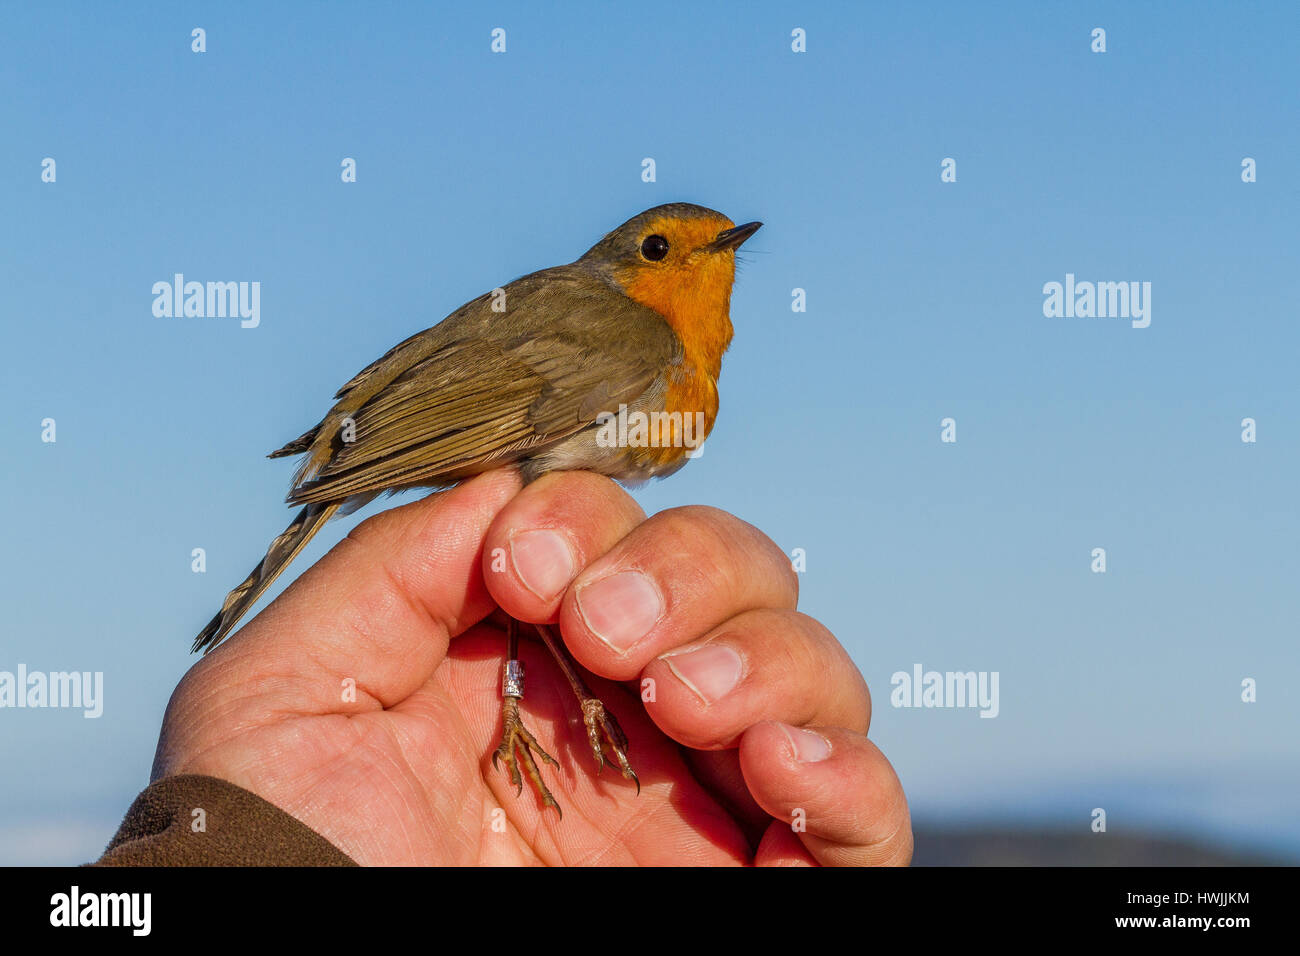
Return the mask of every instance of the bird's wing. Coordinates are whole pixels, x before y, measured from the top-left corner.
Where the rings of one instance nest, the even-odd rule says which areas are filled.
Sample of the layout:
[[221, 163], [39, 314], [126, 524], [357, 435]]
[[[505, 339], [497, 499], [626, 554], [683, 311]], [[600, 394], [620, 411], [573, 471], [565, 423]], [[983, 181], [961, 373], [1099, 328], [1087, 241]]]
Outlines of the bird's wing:
[[310, 452], [288, 500], [292, 503], [325, 503], [405, 487], [439, 485], [525, 456], [593, 424], [601, 413], [633, 401], [680, 356], [678, 340], [661, 316], [618, 294], [602, 281], [570, 265], [527, 276], [505, 287], [504, 312], [493, 312], [491, 295], [473, 301], [433, 328], [411, 338], [360, 373], [341, 390], [338, 403], [316, 429], [281, 450]]

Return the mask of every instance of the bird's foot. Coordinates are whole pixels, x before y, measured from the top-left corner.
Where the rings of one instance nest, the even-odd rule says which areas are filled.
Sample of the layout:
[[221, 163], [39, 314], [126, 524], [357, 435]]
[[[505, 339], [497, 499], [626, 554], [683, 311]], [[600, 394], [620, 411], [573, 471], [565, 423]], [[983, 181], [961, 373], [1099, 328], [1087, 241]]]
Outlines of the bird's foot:
[[503, 731], [501, 743], [492, 756], [493, 767], [497, 768], [499, 759], [504, 763], [509, 773], [510, 782], [516, 787], [517, 795], [522, 793], [523, 786], [519, 763], [523, 763], [524, 771], [546, 806], [553, 807], [562, 819], [562, 810], [542, 779], [533, 756], [534, 752], [545, 762], [558, 768], [559, 763], [543, 749], [531, 732], [524, 727], [518, 712], [518, 697], [505, 696], [502, 703]]
[[591, 748], [597, 764], [598, 774], [605, 765], [605, 749], [616, 760], [624, 778], [636, 782], [638, 795], [640, 790], [639, 779], [631, 767], [627, 757], [628, 741], [614, 715], [606, 711], [601, 700], [591, 697], [582, 697], [580, 703]]

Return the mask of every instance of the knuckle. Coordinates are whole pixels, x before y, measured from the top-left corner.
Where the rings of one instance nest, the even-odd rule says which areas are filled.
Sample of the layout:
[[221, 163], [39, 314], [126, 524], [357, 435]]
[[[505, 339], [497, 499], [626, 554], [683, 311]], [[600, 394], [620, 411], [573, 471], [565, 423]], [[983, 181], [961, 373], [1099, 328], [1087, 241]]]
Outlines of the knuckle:
[[691, 505], [666, 510], [652, 517], [647, 524], [652, 524], [657, 550], [661, 547], [676, 559], [687, 558], [708, 575], [712, 587], [727, 586], [735, 593], [754, 590], [753, 582], [765, 576], [774, 575], [788, 595], [791, 608], [797, 603], [799, 582], [790, 560], [774, 541], [754, 526], [730, 513], [712, 506]]
[[641, 546], [654, 555], [654, 562], [678, 577], [690, 577], [703, 589], [734, 593], [739, 584], [735, 542], [722, 526], [708, 519], [717, 509], [690, 506], [667, 510], [654, 516], [646, 523], [647, 534]]
[[777, 673], [795, 675], [803, 682], [813, 681], [815, 687], [831, 693], [807, 696], [808, 702], [817, 704], [805, 716], [811, 718], [827, 700], [835, 700], [835, 716], [842, 726], [864, 735], [869, 728], [871, 709], [870, 691], [861, 672], [847, 651], [830, 630], [814, 617], [794, 609], [771, 608], [751, 612], [752, 627], [764, 635], [765, 655], [772, 655], [765, 664]]

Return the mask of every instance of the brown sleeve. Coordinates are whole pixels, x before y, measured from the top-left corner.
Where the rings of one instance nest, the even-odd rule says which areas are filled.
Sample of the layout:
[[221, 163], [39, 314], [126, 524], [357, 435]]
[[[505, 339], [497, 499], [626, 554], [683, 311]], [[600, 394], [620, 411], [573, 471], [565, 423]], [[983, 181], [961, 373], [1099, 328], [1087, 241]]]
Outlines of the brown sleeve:
[[[355, 866], [355, 862], [312, 829], [264, 799], [220, 778], [197, 775], [170, 776], [152, 784], [137, 797], [102, 857], [91, 866]], [[195, 830], [195, 821], [203, 820], [203, 828]], [[193, 812], [202, 809], [201, 817]]]

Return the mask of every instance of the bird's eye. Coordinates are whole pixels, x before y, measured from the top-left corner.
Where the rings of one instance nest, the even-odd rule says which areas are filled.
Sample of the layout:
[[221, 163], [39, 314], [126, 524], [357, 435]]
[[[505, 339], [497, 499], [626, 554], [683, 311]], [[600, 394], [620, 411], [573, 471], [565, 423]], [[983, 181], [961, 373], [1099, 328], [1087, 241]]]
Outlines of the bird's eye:
[[660, 261], [665, 257], [669, 249], [669, 243], [662, 235], [654, 234], [647, 237], [641, 245], [641, 253], [644, 258], [650, 261]]

